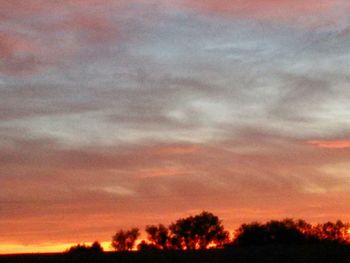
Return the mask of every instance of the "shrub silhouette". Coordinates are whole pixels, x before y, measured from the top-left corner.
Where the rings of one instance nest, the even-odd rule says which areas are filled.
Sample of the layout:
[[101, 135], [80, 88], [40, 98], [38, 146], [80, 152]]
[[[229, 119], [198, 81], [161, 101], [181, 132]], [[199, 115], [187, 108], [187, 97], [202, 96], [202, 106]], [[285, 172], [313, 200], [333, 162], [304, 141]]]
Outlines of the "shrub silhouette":
[[121, 230], [116, 233], [112, 238], [112, 242], [111, 244], [114, 249], [118, 251], [127, 251], [133, 249], [136, 239], [139, 237], [140, 233], [138, 228], [133, 228], [130, 230], [126, 230], [128, 231]]
[[137, 246], [137, 250], [142, 251], [155, 251], [161, 249], [158, 246], [152, 243], [150, 243], [144, 240], [142, 240]]
[[90, 250], [93, 252], [100, 253], [104, 251], [102, 246], [101, 245], [98, 241], [95, 241], [91, 246]]
[[170, 243], [173, 249], [184, 249], [188, 250], [201, 249], [206, 249], [212, 244], [216, 247], [222, 247], [228, 241], [229, 233], [225, 231], [223, 226], [221, 222], [218, 217], [213, 214], [209, 212], [204, 211], [200, 214], [195, 216], [191, 216], [177, 220], [175, 223], [171, 224], [169, 228], [171, 232], [170, 239]]
[[291, 219], [286, 219], [282, 221], [280, 221], [272, 220], [267, 223], [266, 226], [269, 236], [268, 236], [270, 244], [271, 243], [289, 244], [296, 243], [302, 243], [305, 241], [305, 237], [298, 227], [296, 223]]
[[101, 253], [103, 252], [103, 248], [102, 247], [98, 241], [96, 241], [90, 246], [83, 244], [78, 244], [69, 248], [67, 252], [70, 253]]
[[243, 224], [236, 232], [236, 236], [233, 244], [244, 245], [252, 245], [275, 244], [296, 244], [305, 243], [308, 239], [308, 235], [311, 228], [305, 221], [301, 220], [295, 221], [291, 219], [285, 219], [281, 221], [272, 220], [264, 224], [254, 222], [250, 224]]
[[268, 235], [267, 230], [264, 225], [261, 224], [257, 222], [254, 222], [250, 224], [242, 224], [239, 229], [236, 230], [236, 235], [235, 239], [233, 243], [239, 245], [260, 245], [264, 244], [268, 242]]

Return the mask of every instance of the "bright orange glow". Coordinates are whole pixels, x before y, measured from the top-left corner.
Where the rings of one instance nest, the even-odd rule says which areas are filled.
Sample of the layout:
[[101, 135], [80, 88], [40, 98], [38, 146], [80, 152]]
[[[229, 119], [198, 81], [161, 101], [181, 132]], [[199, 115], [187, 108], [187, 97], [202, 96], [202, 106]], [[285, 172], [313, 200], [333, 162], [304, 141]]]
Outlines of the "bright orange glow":
[[311, 140], [313, 141], [309, 141], [306, 143], [317, 146], [321, 148], [332, 148], [337, 149], [350, 148], [350, 140], [333, 140], [335, 141], [329, 140]]
[[[27, 245], [21, 244], [1, 244], [0, 247], [0, 254], [7, 254], [28, 253], [52, 253], [59, 252], [57, 253], [63, 252], [70, 248], [72, 246], [77, 245], [77, 243], [57, 244], [44, 243], [42, 244]], [[101, 243], [102, 248], [103, 246], [104, 251], [112, 251], [110, 244], [112, 242], [106, 241], [102, 242]], [[89, 242], [82, 242], [80, 243], [85, 243], [86, 245], [90, 245], [93, 243]]]

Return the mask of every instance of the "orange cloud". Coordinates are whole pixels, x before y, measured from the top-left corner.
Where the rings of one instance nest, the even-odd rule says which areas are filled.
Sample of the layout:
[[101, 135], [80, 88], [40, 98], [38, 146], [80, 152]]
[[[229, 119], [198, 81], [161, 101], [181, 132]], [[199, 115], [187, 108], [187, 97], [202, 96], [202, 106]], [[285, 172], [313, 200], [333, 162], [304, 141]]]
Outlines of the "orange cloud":
[[339, 149], [350, 148], [350, 140], [313, 140], [306, 142], [309, 144], [314, 145], [321, 148], [328, 148]]
[[[345, 181], [327, 174], [323, 175], [319, 170], [319, 163], [333, 164], [348, 157], [345, 152], [325, 153], [311, 149], [306, 145], [287, 143], [286, 148], [279, 145], [264, 144], [264, 139], [251, 137], [239, 139], [243, 144], [252, 139], [259, 146], [276, 148], [275, 151], [239, 153], [225, 148], [237, 149], [237, 143], [227, 142], [223, 148], [218, 145], [200, 145], [200, 151], [193, 150], [199, 145], [180, 143], [153, 145], [138, 145], [127, 147], [110, 147], [97, 145], [90, 149], [64, 150], [62, 146], [46, 140], [21, 142], [12, 140], [12, 144], [0, 150], [0, 173], [6, 176], [1, 177], [3, 189], [0, 193], [3, 212], [0, 218], [0, 251], [14, 252], [37, 251], [61, 251], [67, 248], [66, 244], [98, 240], [107, 242], [117, 229], [135, 226], [142, 228], [148, 224], [161, 223], [168, 224], [189, 211], [202, 208], [212, 211], [222, 217], [227, 228], [235, 229], [240, 223], [255, 220], [265, 220], [281, 216], [300, 217], [313, 220], [326, 220], [348, 217], [349, 213], [347, 192], [332, 192], [333, 188], [343, 186]], [[340, 202], [338, 206], [334, 207], [334, 201]], [[324, 193], [318, 189], [329, 191]]]
[[169, 176], [189, 175], [193, 174], [194, 173], [186, 169], [179, 167], [161, 167], [159, 168], [154, 168], [144, 169], [140, 171], [140, 177], [150, 177]]

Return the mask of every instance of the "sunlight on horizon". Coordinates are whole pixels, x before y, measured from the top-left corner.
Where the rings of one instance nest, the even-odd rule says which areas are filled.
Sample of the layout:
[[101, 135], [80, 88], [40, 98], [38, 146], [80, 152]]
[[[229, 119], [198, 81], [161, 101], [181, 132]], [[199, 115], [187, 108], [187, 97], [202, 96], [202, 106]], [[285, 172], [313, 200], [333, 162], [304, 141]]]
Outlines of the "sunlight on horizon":
[[[81, 242], [79, 243], [56, 244], [49, 244], [45, 243], [41, 244], [30, 244], [26, 245], [20, 244], [0, 244], [0, 254], [6, 254], [39, 253], [61, 253], [66, 252], [69, 248], [78, 244], [81, 244], [90, 245], [94, 242]], [[113, 251], [113, 248], [111, 246], [111, 242], [105, 241], [104, 242], [100, 242], [101, 246], [103, 247], [104, 251]]]

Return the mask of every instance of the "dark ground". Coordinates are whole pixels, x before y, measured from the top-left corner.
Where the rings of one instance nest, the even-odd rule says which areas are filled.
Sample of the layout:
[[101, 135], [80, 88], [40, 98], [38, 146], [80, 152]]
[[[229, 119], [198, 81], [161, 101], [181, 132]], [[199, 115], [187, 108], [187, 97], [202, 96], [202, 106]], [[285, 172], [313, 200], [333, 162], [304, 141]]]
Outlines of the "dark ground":
[[265, 262], [273, 263], [292, 262], [315, 263], [347, 262], [350, 263], [350, 246], [320, 245], [300, 245], [298, 246], [277, 245], [273, 246], [238, 247], [222, 250], [188, 251], [169, 251], [127, 252], [119, 253], [109, 252], [101, 254], [90, 254], [86, 253], [74, 254], [37, 254], [15, 255], [0, 255], [0, 263], [60, 263], [64, 262], [81, 263], [104, 262], [102, 263], [116, 262], [127, 263], [144, 262], [159, 262], [163, 263], [172, 262], [198, 262], [203, 263], [210, 262], [232, 262], [236, 263]]

